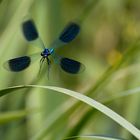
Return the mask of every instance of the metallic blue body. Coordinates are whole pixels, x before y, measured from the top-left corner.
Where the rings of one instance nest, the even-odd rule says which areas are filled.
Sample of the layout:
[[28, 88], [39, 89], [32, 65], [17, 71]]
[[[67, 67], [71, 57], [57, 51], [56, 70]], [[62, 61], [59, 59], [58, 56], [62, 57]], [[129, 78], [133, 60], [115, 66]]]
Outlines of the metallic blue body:
[[53, 53], [54, 51], [54, 49], [51, 49], [45, 48], [41, 54], [42, 57], [47, 57]]

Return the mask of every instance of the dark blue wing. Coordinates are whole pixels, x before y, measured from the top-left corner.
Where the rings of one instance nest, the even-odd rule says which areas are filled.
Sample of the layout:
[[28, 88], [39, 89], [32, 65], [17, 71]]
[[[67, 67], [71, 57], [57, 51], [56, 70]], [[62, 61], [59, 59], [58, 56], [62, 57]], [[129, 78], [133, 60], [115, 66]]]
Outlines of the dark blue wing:
[[60, 61], [60, 65], [62, 69], [66, 72], [73, 74], [76, 74], [80, 72], [84, 71], [85, 67], [84, 65], [77, 61], [67, 58], [61, 58]]
[[8, 60], [6, 65], [5, 66], [5, 67], [14, 72], [18, 72], [24, 70], [25, 69], [30, 65], [31, 61], [30, 57], [26, 56], [22, 56], [24, 57], [13, 58], [15, 59]]
[[33, 21], [30, 19], [28, 20], [23, 22], [22, 27], [23, 32], [24, 36], [25, 37], [27, 41], [31, 41], [35, 40], [39, 37], [38, 32]]
[[75, 38], [78, 34], [80, 31], [80, 26], [78, 24], [74, 23], [70, 23], [63, 31], [60, 35], [59, 39], [63, 42], [65, 43], [69, 43], [70, 42], [74, 39], [75, 39]]
[[80, 26], [76, 23], [71, 23], [66, 26], [66, 27], [59, 36], [56, 40], [54, 40], [50, 46], [50, 48], [54, 48], [55, 49], [68, 43], [75, 39], [78, 34], [80, 31]]
[[40, 57], [40, 53], [35, 53], [37, 54], [34, 54], [30, 56], [24, 56], [16, 58], [11, 59], [5, 62], [4, 64], [4, 68], [13, 72], [19, 72], [23, 70], [24, 70], [30, 66], [32, 62], [33, 62]]

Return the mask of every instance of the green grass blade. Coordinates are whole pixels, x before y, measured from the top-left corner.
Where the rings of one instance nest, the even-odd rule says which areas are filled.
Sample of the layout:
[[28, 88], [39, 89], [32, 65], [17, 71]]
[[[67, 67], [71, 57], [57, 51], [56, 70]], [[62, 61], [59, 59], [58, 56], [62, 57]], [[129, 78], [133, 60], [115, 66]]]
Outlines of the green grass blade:
[[120, 138], [115, 138], [106, 136], [98, 135], [84, 135], [82, 136], [74, 136], [64, 139], [65, 140], [77, 139], [82, 138], [85, 140], [86, 139], [96, 139], [99, 140], [97, 139], [102, 140], [125, 140]]
[[18, 111], [13, 111], [2, 113], [0, 115], [0, 125], [3, 124], [7, 123], [21, 119], [25, 117], [29, 114], [29, 111], [25, 110], [22, 110]]
[[[140, 137], [140, 130], [139, 130], [134, 126], [118, 114], [110, 109], [104, 105], [94, 100], [93, 99], [86, 96], [77, 92], [62, 88], [58, 87], [48, 86], [30, 85], [25, 85], [27, 86], [19, 86], [8, 88], [7, 90], [5, 89], [0, 91], [1, 94], [2, 92], [2, 95], [6, 95], [8, 93], [10, 93], [10, 88], [11, 90], [11, 91], [16, 90], [22, 88], [37, 88], [48, 89], [62, 93], [63, 93], [70, 96], [75, 98], [89, 105], [94, 108], [95, 108], [106, 115], [119, 124], [127, 130], [134, 136], [139, 139]], [[41, 137], [37, 138], [37, 139], [41, 139], [39, 138]], [[4, 93], [5, 91], [5, 94]]]
[[13, 92], [13, 91], [18, 90], [26, 87], [22, 86], [12, 86], [14, 87], [5, 88], [7, 89], [0, 90], [0, 97]]
[[[77, 123], [75, 127], [70, 130], [69, 131], [67, 135], [67, 136], [76, 135], [79, 133], [90, 120], [95, 113], [96, 111], [93, 109], [88, 110], [84, 115], [83, 115], [81, 120]], [[106, 104], [110, 102], [112, 102], [118, 99], [126, 97], [132, 95], [138, 94], [140, 91], [140, 87], [137, 88], [124, 91], [121, 92], [116, 95], [114, 94], [115, 95], [108, 98], [106, 98], [100, 101], [105, 104]]]

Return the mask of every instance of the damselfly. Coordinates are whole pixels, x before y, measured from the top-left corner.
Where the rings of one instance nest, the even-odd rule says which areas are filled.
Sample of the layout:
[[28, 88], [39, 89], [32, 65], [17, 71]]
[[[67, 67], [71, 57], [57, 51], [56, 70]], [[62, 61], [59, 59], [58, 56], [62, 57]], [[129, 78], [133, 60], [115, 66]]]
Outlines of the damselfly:
[[46, 48], [41, 38], [40, 37], [36, 27], [33, 21], [33, 20], [30, 19], [23, 22], [22, 27], [23, 34], [25, 38], [28, 42], [32, 42], [37, 40], [39, 42], [39, 46], [43, 49], [43, 51], [29, 56], [23, 56], [15, 58], [9, 60], [4, 63], [4, 67], [8, 70], [12, 71], [13, 72], [19, 72], [25, 69], [31, 65], [34, 60], [41, 57], [40, 62], [40, 69], [41, 69], [43, 62], [46, 61], [48, 66], [48, 72], [49, 70], [51, 65], [51, 61], [50, 57], [52, 57], [56, 63], [66, 72], [70, 73], [71, 74], [76, 74], [84, 70], [84, 68], [85, 68], [83, 64], [75, 60], [68, 58], [60, 56], [59, 56], [55, 53], [55, 49], [59, 48], [59, 47], [64, 45], [72, 41], [78, 34], [80, 30], [80, 26], [76, 23], [73, 22], [67, 25], [66, 27], [59, 36], [50, 46], [49, 48]]

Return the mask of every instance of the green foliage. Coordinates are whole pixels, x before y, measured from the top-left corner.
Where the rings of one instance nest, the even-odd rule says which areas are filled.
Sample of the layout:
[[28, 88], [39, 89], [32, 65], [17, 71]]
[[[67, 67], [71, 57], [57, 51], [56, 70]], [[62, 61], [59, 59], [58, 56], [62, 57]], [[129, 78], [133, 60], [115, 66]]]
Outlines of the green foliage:
[[[9, 1], [7, 0], [0, 0], [0, 66], [0, 116], [0, 139], [5, 140], [45, 139], [46, 140], [78, 139], [111, 139], [117, 140], [117, 138], [131, 140], [140, 139], [140, 134], [139, 130], [140, 126], [139, 118], [140, 112], [139, 108], [140, 92], [139, 84], [140, 82], [139, 63], [140, 57], [139, 27], [140, 23], [139, 16], [139, 8], [140, 2], [135, 0], [129, 0], [125, 1], [119, 0], [69, 0], [65, 1], [51, 0], [22, 0], [24, 1], [16, 0]], [[67, 23], [73, 21], [78, 22], [81, 27], [81, 32], [75, 40], [57, 50], [57, 54], [75, 59], [85, 64], [86, 69], [83, 73], [73, 76], [61, 71], [58, 65], [52, 65], [49, 81], [47, 78], [47, 73], [45, 67], [40, 76], [38, 76], [39, 64], [39, 60], [23, 72], [17, 73], [12, 73], [3, 69], [3, 63], [8, 59], [27, 54], [37, 53], [41, 51], [36, 43], [27, 44], [21, 32], [21, 24], [26, 17], [32, 17], [35, 22], [41, 37], [47, 48], [59, 34]], [[62, 94], [57, 94], [57, 92], [64, 93], [70, 96], [65, 96]]]

